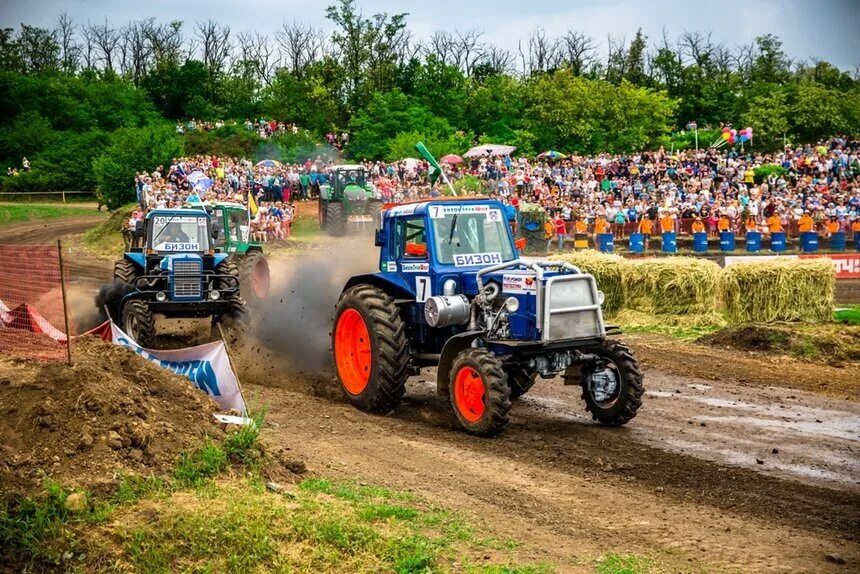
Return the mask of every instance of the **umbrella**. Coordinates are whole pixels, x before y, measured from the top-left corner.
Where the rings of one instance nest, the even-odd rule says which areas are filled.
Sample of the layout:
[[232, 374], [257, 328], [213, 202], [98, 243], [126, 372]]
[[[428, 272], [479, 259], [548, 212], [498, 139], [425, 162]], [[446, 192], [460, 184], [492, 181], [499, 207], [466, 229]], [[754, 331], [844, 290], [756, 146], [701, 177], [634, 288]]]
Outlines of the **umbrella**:
[[283, 164], [276, 160], [267, 159], [259, 162], [254, 167], [279, 167]]
[[517, 148], [514, 146], [495, 144], [484, 144], [472, 148], [463, 155], [467, 158], [494, 155], [506, 155], [511, 153]]
[[566, 158], [567, 156], [557, 151], [552, 150], [548, 150], [538, 155], [539, 158], [560, 159]]
[[440, 162], [447, 163], [452, 165], [461, 163], [464, 161], [463, 158], [458, 155], [454, 154], [450, 154], [443, 156], [440, 160]]

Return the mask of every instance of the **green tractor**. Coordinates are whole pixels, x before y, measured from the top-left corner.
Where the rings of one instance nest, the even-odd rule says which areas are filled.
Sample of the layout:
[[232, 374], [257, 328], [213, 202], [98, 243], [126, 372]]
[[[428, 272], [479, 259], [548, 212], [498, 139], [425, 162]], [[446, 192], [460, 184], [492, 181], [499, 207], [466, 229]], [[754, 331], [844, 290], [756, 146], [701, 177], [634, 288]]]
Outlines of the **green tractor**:
[[204, 206], [212, 221], [212, 243], [214, 248], [220, 252], [228, 254], [226, 265], [239, 276], [240, 291], [244, 299], [250, 304], [260, 302], [268, 296], [270, 285], [270, 275], [268, 263], [263, 253], [262, 244], [250, 240], [250, 222], [247, 207], [240, 203], [210, 203]]
[[363, 226], [369, 223], [372, 230], [378, 227], [383, 203], [376, 198], [373, 188], [368, 180], [365, 168], [361, 165], [338, 165], [331, 168], [328, 182], [319, 186], [319, 217], [321, 229], [333, 236], [341, 236], [346, 233], [350, 225]]

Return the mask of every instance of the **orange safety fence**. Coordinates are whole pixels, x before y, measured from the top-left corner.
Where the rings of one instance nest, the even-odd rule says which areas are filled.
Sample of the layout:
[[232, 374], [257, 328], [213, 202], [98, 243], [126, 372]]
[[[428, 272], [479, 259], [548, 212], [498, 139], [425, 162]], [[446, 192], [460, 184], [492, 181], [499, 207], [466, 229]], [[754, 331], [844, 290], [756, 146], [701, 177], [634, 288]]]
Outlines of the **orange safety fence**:
[[19, 357], [48, 361], [67, 361], [72, 351], [68, 348], [71, 333], [67, 333], [67, 316], [62, 278], [59, 245], [0, 245], [0, 352], [12, 354]]

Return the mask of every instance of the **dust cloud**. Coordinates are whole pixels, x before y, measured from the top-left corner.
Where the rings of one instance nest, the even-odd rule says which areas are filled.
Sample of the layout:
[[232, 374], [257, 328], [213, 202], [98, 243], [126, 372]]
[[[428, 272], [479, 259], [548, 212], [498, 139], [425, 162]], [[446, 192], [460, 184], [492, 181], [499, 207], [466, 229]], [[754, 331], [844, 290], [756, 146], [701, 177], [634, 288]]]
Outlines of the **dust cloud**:
[[332, 373], [330, 349], [332, 322], [337, 302], [344, 285], [351, 276], [378, 271], [378, 250], [365, 234], [341, 240], [335, 240], [325, 249], [269, 261], [272, 281], [268, 302], [254, 310], [252, 319], [253, 333], [260, 345], [271, 352], [271, 356], [282, 368], [303, 375], [318, 375]]

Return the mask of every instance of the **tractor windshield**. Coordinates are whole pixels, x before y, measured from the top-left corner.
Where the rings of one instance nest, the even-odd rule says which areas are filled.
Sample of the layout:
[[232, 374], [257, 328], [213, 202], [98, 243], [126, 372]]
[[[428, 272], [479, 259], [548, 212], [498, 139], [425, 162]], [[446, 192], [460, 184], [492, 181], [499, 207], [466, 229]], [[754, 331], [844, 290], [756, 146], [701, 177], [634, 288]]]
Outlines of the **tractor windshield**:
[[484, 205], [430, 205], [429, 212], [434, 232], [435, 252], [440, 263], [460, 266], [493, 264], [514, 259], [515, 251], [510, 239], [505, 218], [500, 209]]
[[176, 215], [152, 216], [151, 243], [151, 248], [159, 252], [200, 252], [209, 251], [208, 218], [197, 216]]
[[337, 172], [337, 176], [340, 187], [344, 187], [352, 185], [362, 187], [364, 187], [366, 182], [366, 177], [363, 169], [342, 169]]

